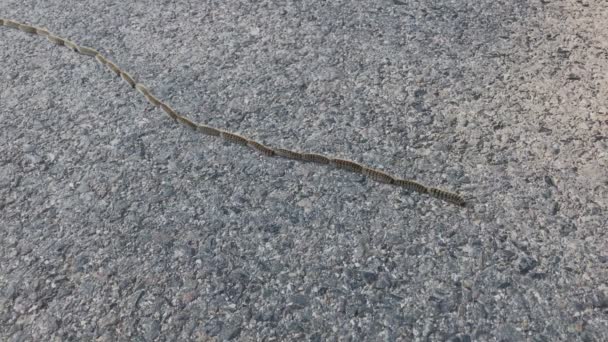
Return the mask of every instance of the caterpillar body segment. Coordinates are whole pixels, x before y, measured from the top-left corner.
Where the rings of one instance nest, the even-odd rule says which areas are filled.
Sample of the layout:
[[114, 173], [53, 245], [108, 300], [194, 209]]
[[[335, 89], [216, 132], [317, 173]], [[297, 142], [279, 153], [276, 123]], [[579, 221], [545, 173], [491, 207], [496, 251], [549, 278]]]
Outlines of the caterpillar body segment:
[[330, 160], [330, 159], [322, 155], [314, 153], [302, 153], [302, 160], [315, 163], [322, 164], [329, 164]]
[[157, 97], [150, 93], [147, 97], [146, 95], [146, 99], [151, 105], [156, 106], [160, 106], [161, 102]]
[[161, 109], [173, 119], [177, 120], [179, 116], [175, 110], [168, 105], [164, 103], [161, 103], [160, 105]]
[[153, 105], [154, 106], [160, 106], [162, 102], [155, 96], [149, 92], [147, 93], [149, 94], [145, 95], [145, 96], [149, 103]]
[[120, 68], [114, 63], [112, 61], [105, 59], [105, 64], [107, 68], [113, 72], [118, 76], [120, 76], [121, 72]]
[[64, 45], [65, 41], [65, 39], [54, 35], [53, 34], [49, 34], [46, 36], [48, 40], [57, 45], [62, 46]]
[[197, 126], [197, 130], [204, 134], [211, 136], [220, 136], [221, 131], [217, 129], [206, 125], [200, 124], [198, 125]]
[[466, 203], [464, 199], [459, 195], [458, 194], [443, 190], [430, 187], [432, 188], [428, 188], [428, 192], [431, 196], [460, 206], [465, 206]]
[[32, 26], [25, 24], [19, 24], [18, 27], [18, 29], [22, 31], [27, 33], [34, 34], [36, 33], [36, 28]]
[[246, 138], [237, 134], [228, 132], [226, 131], [220, 131], [220, 135], [224, 140], [241, 145], [246, 146], [248, 145], [249, 140]]
[[422, 193], [427, 193], [428, 191], [427, 187], [419, 183], [412, 180], [404, 179], [395, 179], [394, 185], [400, 186], [412, 191], [416, 191]]
[[160, 100], [159, 100], [151, 94], [147, 87], [140, 83], [135, 84], [135, 89], [143, 95], [152, 105], [156, 106], [160, 106]]
[[363, 166], [355, 162], [348, 160], [336, 158], [330, 159], [330, 163], [339, 169], [349, 170], [350, 171], [358, 173], [362, 173]]
[[362, 167], [362, 174], [376, 181], [389, 184], [393, 184], [395, 180], [393, 177], [386, 173], [378, 170], [366, 167]]
[[136, 84], [137, 84], [133, 77], [128, 73], [124, 71], [121, 70], [120, 75], [120, 76], [125, 82], [129, 84], [130, 87], [135, 88]]
[[79, 52], [78, 49], [79, 48], [77, 44], [73, 42], [66, 39], [64, 39], [64, 43], [63, 45], [71, 50], [75, 52]]
[[92, 48], [82, 46], [78, 46], [78, 52], [81, 54], [88, 56], [92, 56], [92, 57], [96, 56], [99, 52], [96, 50]]
[[143, 95], [145, 96], [149, 95], [149, 91], [146, 86], [140, 83], [136, 83], [135, 88], [135, 89]]
[[256, 141], [250, 140], [247, 143], [248, 146], [258, 151], [267, 156], [272, 156], [274, 155], [274, 151], [273, 149], [262, 144]]
[[4, 19], [2, 18], [0, 18], [0, 26], [3, 26], [4, 24]]
[[196, 130], [197, 128], [197, 124], [185, 117], [178, 115], [177, 120], [179, 121], [185, 125], [191, 128]]
[[50, 35], [50, 33], [47, 29], [43, 28], [35, 28], [36, 30], [36, 34], [38, 34], [40, 36], [45, 37], [49, 35]]
[[278, 156], [289, 159], [296, 160], [303, 160], [302, 154], [301, 153], [285, 149], [279, 148], [275, 149], [274, 150], [275, 154]]
[[99, 64], [105, 66], [108, 61], [101, 53], [98, 53], [95, 57], [95, 58]]
[[4, 26], [11, 28], [19, 29], [19, 26], [21, 24], [13, 20], [7, 19], [3, 19]]

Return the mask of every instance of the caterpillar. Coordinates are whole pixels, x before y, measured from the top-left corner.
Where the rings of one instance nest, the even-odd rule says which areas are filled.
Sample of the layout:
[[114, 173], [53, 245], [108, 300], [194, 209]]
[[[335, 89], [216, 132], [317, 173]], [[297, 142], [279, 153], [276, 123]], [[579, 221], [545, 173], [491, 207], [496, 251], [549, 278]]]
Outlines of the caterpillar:
[[348, 170], [350, 171], [358, 173], [362, 173], [362, 169], [363, 169], [362, 165], [359, 164], [355, 162], [348, 160], [336, 158], [332, 158], [329, 163], [340, 169]]
[[181, 122], [187, 126], [191, 128], [196, 130], [197, 128], [197, 124], [185, 117], [177, 115], [177, 120]]
[[121, 72], [121, 69], [114, 63], [106, 59], [106, 63], [105, 64], [107, 68], [113, 72], [118, 76], [120, 76]]
[[143, 84], [139, 83], [138, 82], [135, 86], [136, 90], [138, 90], [152, 105], [156, 106], [160, 106], [162, 102], [151, 93]]
[[321, 164], [329, 164], [330, 160], [330, 159], [322, 155], [314, 153], [302, 153], [302, 160], [316, 163]]
[[197, 127], [197, 128], [201, 133], [212, 136], [220, 136], [220, 132], [219, 130], [212, 127], [200, 124]]
[[71, 50], [75, 52], [79, 52], [79, 48], [78, 45], [71, 41], [66, 39], [64, 39], [63, 45]]
[[47, 37], [47, 39], [57, 45], [62, 46], [64, 45], [65, 41], [63, 38], [55, 36], [53, 34], [49, 34], [45, 37]]
[[95, 58], [100, 64], [106, 66], [104, 65], [108, 62], [106, 58], [101, 54], [97, 54], [95, 57]]
[[237, 134], [228, 132], [226, 131], [220, 131], [220, 137], [221, 137], [225, 140], [230, 142], [245, 146], [247, 146], [249, 140]]
[[0, 26], [17, 29], [25, 33], [34, 34], [44, 37], [51, 42], [57, 45], [66, 47], [82, 55], [94, 57], [96, 61], [123, 79], [131, 88], [135, 88], [141, 94], [154, 106], [159, 106], [170, 117], [193, 129], [210, 136], [219, 136], [227, 141], [250, 147], [267, 156], [277, 156], [295, 160], [311, 162], [325, 165], [329, 164], [344, 170], [360, 173], [373, 180], [402, 187], [414, 191], [427, 194], [435, 198], [461, 206], [465, 206], [465, 199], [458, 194], [432, 187], [428, 188], [421, 184], [412, 180], [395, 178], [385, 172], [368, 167], [349, 160], [328, 157], [314, 153], [303, 153], [281, 148], [273, 148], [235, 133], [229, 132], [202, 124], [198, 124], [179, 114], [175, 110], [152, 94], [146, 86], [138, 82], [128, 73], [122, 70], [114, 63], [93, 48], [81, 46], [65, 38], [54, 35], [44, 28], [40, 28], [0, 17]]
[[14, 28], [18, 29], [19, 27], [19, 23], [15, 21], [7, 19], [4, 19], [3, 22], [4, 25], [10, 28]]
[[19, 29], [19, 27], [20, 23], [16, 21], [7, 19], [4, 19], [4, 25], [10, 28]]
[[177, 120], [177, 119], [179, 115], [171, 107], [164, 103], [161, 103], [160, 106], [162, 110], [166, 112], [171, 118]]
[[275, 149], [274, 150], [275, 154], [278, 156], [289, 159], [298, 160], [303, 160], [302, 154], [301, 153], [285, 149], [279, 148]]
[[78, 52], [81, 54], [88, 56], [96, 56], [99, 52], [94, 49], [88, 47], [78, 46]]
[[32, 26], [25, 24], [19, 24], [18, 27], [18, 29], [24, 32], [29, 33], [31, 34], [36, 33], [36, 28]]
[[427, 193], [428, 191], [427, 187], [419, 183], [412, 180], [404, 179], [395, 179], [395, 180], [394, 184], [398, 186], [404, 187], [404, 188], [422, 193]]
[[271, 156], [274, 155], [274, 150], [262, 144], [252, 140], [249, 140], [247, 144], [250, 147], [262, 153], [267, 156]]
[[50, 33], [48, 30], [47, 30], [43, 28], [35, 28], [36, 30], [36, 34], [39, 34], [37, 35], [45, 37], [51, 34]]
[[121, 78], [133, 88], [135, 88], [136, 84], [136, 83], [132, 76], [126, 72], [125, 72], [121, 70], [120, 75]]
[[449, 202], [453, 203], [460, 206], [465, 206], [465, 201], [460, 195], [447, 191], [430, 187], [432, 188], [428, 188], [428, 193], [432, 196], [439, 199]]
[[386, 173], [378, 170], [366, 167], [362, 167], [362, 174], [376, 181], [389, 184], [393, 184], [395, 180], [393, 177]]
[[135, 88], [135, 89], [145, 97], [146, 97], [150, 94], [149, 91], [146, 86], [140, 83], [136, 83]]

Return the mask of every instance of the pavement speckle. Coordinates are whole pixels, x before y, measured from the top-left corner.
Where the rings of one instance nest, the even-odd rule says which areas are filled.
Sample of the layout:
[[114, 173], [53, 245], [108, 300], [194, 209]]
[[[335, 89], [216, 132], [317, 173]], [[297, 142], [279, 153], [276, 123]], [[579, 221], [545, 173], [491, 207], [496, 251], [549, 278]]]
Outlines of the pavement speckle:
[[19, 31], [0, 26], [0, 255], [0, 340], [194, 341], [252, 340], [519, 341], [608, 341], [608, 258], [606, 236], [608, 202], [608, 9], [603, 1], [398, 1], [198, 2], [185, 0], [154, 2], [4, 0], [0, 5], [1, 16], [37, 25], [102, 52], [178, 110], [198, 122], [247, 135], [270, 145], [353, 159], [396, 175], [462, 193], [470, 204], [464, 209], [384, 184], [371, 182], [356, 174], [278, 158], [268, 158], [178, 125], [93, 60]]

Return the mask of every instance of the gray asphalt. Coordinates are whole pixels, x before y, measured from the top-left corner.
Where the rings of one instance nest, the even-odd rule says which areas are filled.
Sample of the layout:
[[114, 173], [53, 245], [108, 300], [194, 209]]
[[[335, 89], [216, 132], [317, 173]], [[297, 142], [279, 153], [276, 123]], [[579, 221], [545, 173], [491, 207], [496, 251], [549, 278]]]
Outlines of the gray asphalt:
[[197, 121], [259, 139], [270, 145], [320, 153], [363, 162], [396, 175], [462, 193], [471, 204], [465, 209], [388, 185], [374, 183], [352, 173], [260, 155], [183, 128], [91, 59], [54, 45], [44, 39], [2, 26], [0, 35], [0, 341], [171, 341], [175, 340], [438, 341], [608, 341], [608, 4], [604, 1], [472, 1], [136, 1], [1, 0], [0, 16], [44, 27], [57, 34], [101, 51], [174, 107]]

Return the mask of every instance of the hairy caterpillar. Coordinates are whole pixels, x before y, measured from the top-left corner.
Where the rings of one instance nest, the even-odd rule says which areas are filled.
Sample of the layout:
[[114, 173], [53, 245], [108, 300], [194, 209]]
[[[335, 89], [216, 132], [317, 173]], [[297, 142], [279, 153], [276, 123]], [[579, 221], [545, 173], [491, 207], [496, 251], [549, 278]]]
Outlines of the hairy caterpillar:
[[393, 184], [395, 180], [393, 177], [386, 173], [378, 170], [366, 167], [362, 167], [362, 174], [376, 181], [389, 184]]
[[18, 29], [19, 27], [19, 23], [15, 21], [8, 19], [4, 19], [4, 26], [6, 26], [10, 28], [14, 28]]
[[302, 154], [301, 153], [285, 149], [277, 148], [278, 149], [274, 149], [275, 154], [278, 156], [289, 159], [298, 160], [303, 160]]
[[193, 122], [187, 118], [182, 116], [178, 116], [177, 119], [179, 121], [193, 129], [197, 130], [197, 124]]
[[321, 164], [328, 164], [330, 161], [330, 159], [322, 155], [314, 153], [302, 153], [302, 160], [316, 163]]
[[160, 105], [161, 109], [167, 113], [170, 117], [176, 120], [177, 120], [179, 115], [171, 107], [164, 103], [161, 103]]
[[432, 196], [439, 199], [449, 202], [453, 203], [460, 206], [465, 206], [465, 200], [459, 195], [454, 193], [439, 189], [430, 187], [432, 188], [428, 188], [428, 193]]
[[65, 41], [66, 40], [62, 38], [54, 35], [52, 34], [48, 34], [46, 37], [48, 40], [57, 45], [62, 46], [64, 45]]
[[212, 136], [220, 136], [220, 132], [219, 130], [209, 126], [200, 124], [197, 127], [197, 128], [201, 133]]
[[120, 75], [121, 78], [133, 88], [135, 88], [136, 84], [136, 83], [132, 76], [126, 72], [121, 70]]
[[253, 140], [249, 140], [247, 144], [250, 147], [262, 153], [267, 156], [271, 156], [274, 155], [274, 150], [258, 142]]
[[151, 104], [155, 106], [159, 106], [161, 105], [161, 101], [152, 94], [150, 92], [143, 84], [139, 83], [138, 82], [135, 86], [136, 90], [138, 90]]
[[47, 29], [41, 28], [35, 28], [36, 30], [36, 34], [39, 34], [37, 35], [45, 37], [49, 35], [50, 35], [50, 33]]
[[96, 56], [99, 52], [96, 50], [92, 48], [80, 46], [78, 46], [78, 52], [84, 55], [89, 56]]
[[147, 96], [149, 95], [149, 91], [146, 86], [140, 83], [136, 83], [135, 88], [138, 92], [145, 96]]
[[95, 57], [95, 58], [100, 64], [105, 66], [105, 64], [109, 61], [101, 54], [97, 54]]
[[422, 193], [427, 193], [428, 191], [427, 187], [419, 183], [412, 180], [404, 179], [395, 179], [395, 180], [394, 184], [405, 188], [409, 190], [416, 191]]
[[362, 165], [359, 164], [355, 162], [348, 160], [336, 158], [332, 158], [331, 160], [330, 158], [330, 163], [340, 169], [348, 170], [354, 172], [361, 173], [363, 168]]
[[150, 93], [146, 97], [146, 98], [152, 105], [156, 106], [160, 106], [161, 102], [157, 97]]
[[114, 63], [113, 62], [106, 59], [106, 63], [105, 64], [107, 68], [113, 72], [118, 76], [120, 76], [121, 72], [120, 68]]
[[223, 139], [228, 141], [234, 143], [245, 146], [247, 146], [249, 140], [237, 134], [232, 133], [225, 131], [220, 131], [220, 135]]
[[25, 24], [19, 24], [18, 27], [18, 29], [24, 32], [29, 33], [31, 34], [36, 33], [36, 29], [32, 26]]
[[66, 39], [64, 39], [64, 41], [63, 45], [71, 50], [75, 52], [79, 52], [78, 49], [78, 45], [71, 41]]

